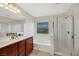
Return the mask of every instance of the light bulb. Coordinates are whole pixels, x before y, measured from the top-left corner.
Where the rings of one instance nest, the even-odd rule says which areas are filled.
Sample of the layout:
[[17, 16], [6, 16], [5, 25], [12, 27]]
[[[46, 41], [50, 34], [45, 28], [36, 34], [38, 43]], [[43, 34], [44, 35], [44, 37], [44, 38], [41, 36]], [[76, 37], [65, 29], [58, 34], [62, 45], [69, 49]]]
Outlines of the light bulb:
[[4, 9], [8, 9], [8, 10], [13, 12], [16, 13], [20, 13], [20, 11], [17, 7], [12, 4], [6, 3], [2, 4], [0, 4], [0, 6], [6, 8]]
[[11, 11], [15, 13], [17, 12], [12, 9], [8, 9]]
[[13, 8], [13, 5], [11, 4], [7, 5], [11, 8]]
[[18, 10], [15, 6], [13, 9], [18, 12]]
[[10, 3], [4, 3], [4, 5], [8, 5]]
[[20, 13], [20, 10], [17, 8], [15, 7], [13, 8], [15, 11]]
[[15, 10], [17, 10], [17, 8], [15, 7], [12, 8]]
[[19, 9], [15, 10], [20, 13], [20, 10]]
[[[12, 9], [14, 13], [20, 12], [20, 9], [19, 11], [17, 7], [12, 5], [13, 4], [9, 4], [10, 9]], [[15, 10], [15, 11], [14, 12], [14, 10]]]

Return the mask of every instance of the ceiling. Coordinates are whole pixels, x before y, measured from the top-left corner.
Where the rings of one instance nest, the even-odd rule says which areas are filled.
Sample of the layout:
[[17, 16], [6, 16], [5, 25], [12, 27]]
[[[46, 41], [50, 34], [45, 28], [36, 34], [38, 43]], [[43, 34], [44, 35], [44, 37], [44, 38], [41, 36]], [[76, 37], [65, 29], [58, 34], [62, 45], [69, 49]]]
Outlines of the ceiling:
[[[60, 3], [16, 3], [16, 5], [23, 9], [28, 13], [34, 17], [46, 16], [50, 15], [54, 15], [58, 14], [63, 13], [68, 10], [71, 6], [73, 4], [64, 3], [66, 4], [62, 3], [64, 4]], [[10, 11], [5, 9], [5, 8], [0, 7], [0, 16], [2, 16], [7, 17], [12, 19], [19, 20], [25, 19], [25, 15], [24, 17], [21, 13], [14, 13]]]
[[54, 15], [58, 14], [63, 13], [68, 10], [71, 6], [73, 4], [69, 3], [71, 4], [65, 3], [18, 3], [17, 5], [22, 8], [31, 15], [35, 17], [46, 16], [50, 15]]
[[2, 7], [0, 7], [0, 14], [1, 18], [3, 15], [3, 17], [7, 17], [11, 19], [17, 20], [21, 20], [25, 18], [21, 13], [15, 13], [8, 10]]

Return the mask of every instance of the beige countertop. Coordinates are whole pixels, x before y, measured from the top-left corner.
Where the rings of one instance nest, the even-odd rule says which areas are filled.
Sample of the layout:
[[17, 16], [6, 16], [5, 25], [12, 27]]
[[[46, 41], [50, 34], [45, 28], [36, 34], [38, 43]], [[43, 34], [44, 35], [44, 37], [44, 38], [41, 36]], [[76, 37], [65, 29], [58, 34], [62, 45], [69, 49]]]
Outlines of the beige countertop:
[[20, 36], [15, 39], [10, 39], [10, 37], [2, 36], [4, 37], [0, 37], [0, 48], [7, 46], [20, 41], [26, 39], [30, 37], [33, 37], [31, 36]]

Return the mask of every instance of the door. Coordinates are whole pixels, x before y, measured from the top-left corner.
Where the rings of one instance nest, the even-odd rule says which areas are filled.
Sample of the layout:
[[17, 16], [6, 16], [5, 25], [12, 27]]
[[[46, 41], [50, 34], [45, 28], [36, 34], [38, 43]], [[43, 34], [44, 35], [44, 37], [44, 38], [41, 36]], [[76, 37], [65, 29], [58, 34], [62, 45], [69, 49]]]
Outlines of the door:
[[22, 40], [24, 41], [20, 41], [18, 44], [18, 46], [19, 52], [18, 50], [19, 54], [17, 55], [21, 56], [25, 56], [25, 40]]
[[16, 43], [14, 44], [13, 44], [7, 47], [7, 48], [9, 52], [8, 51], [8, 56], [17, 56], [18, 54], [18, 50], [17, 43]]
[[62, 42], [63, 48], [62, 46], [63, 51], [63, 55], [73, 55], [73, 51], [74, 45], [73, 46], [74, 42], [73, 44], [74, 38], [74, 33], [73, 29], [74, 31], [73, 26], [74, 25], [73, 21], [74, 23], [73, 18], [72, 16], [67, 16], [69, 17], [65, 18], [64, 23], [65, 23], [64, 28], [64, 34], [63, 34], [65, 38], [64, 40], [64, 38], [62, 39], [63, 41], [62, 40], [63, 44]]
[[33, 38], [31, 37], [27, 39], [26, 40], [26, 56], [27, 56], [32, 52], [33, 48]]
[[[54, 30], [54, 48], [55, 54], [62, 55], [72, 55], [73, 49], [73, 36], [72, 38], [73, 34], [73, 21], [72, 16], [65, 17], [65, 18], [61, 16], [59, 16], [57, 20], [56, 22], [55, 20], [56, 26], [54, 23], [54, 28], [58, 30]], [[56, 34], [56, 32], [57, 32], [57, 33]]]

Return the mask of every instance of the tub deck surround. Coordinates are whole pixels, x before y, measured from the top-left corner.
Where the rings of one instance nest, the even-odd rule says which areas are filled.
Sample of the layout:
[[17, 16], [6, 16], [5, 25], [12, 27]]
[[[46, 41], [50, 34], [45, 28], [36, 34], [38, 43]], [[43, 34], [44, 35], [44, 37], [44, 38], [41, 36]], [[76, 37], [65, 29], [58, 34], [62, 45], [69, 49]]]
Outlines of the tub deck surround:
[[20, 36], [15, 39], [10, 39], [10, 37], [8, 37], [4, 36], [6, 37], [1, 37], [0, 40], [0, 48], [2, 48], [9, 45], [13, 44], [26, 39], [30, 37], [33, 37], [31, 36]]
[[16, 39], [11, 39], [8, 37], [1, 37], [0, 40], [0, 56], [27, 56], [32, 52], [33, 48], [33, 37], [31, 36], [19, 36], [21, 37], [17, 37]]

